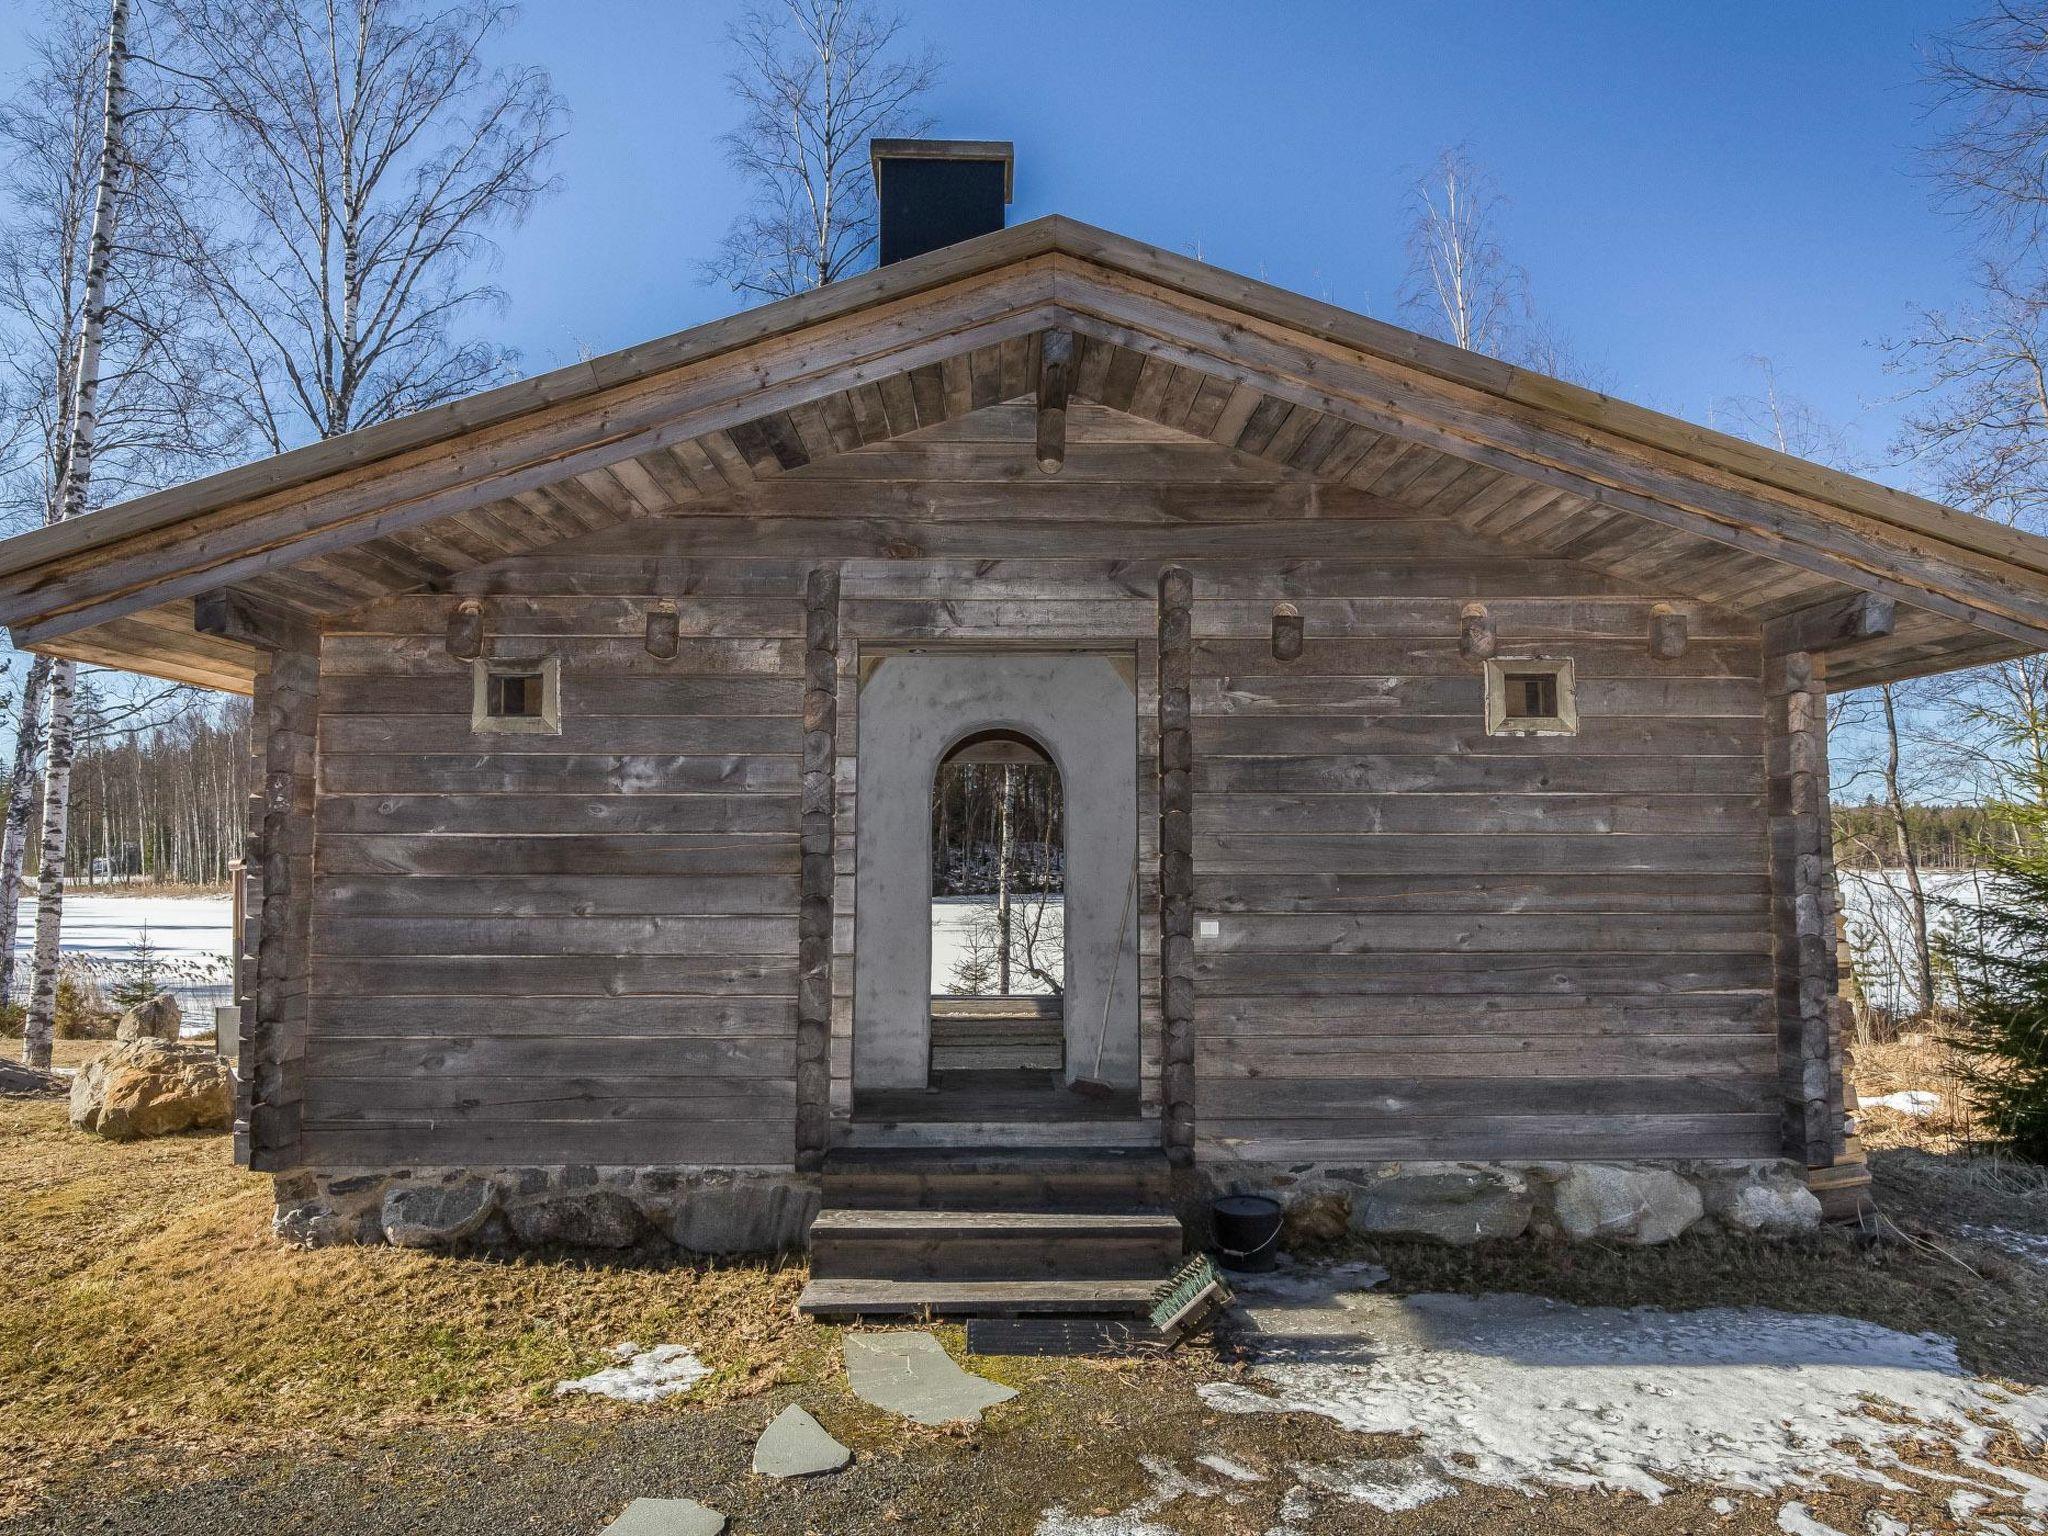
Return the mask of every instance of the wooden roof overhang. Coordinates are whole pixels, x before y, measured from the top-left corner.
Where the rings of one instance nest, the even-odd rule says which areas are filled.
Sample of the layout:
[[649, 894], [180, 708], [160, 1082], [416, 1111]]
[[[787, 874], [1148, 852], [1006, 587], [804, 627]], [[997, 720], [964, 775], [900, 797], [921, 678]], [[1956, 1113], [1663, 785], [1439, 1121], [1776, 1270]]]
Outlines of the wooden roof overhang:
[[1452, 519], [1509, 547], [1565, 555], [1769, 622], [1868, 592], [1897, 604], [1896, 628], [1835, 658], [1834, 686], [1856, 686], [2048, 649], [2048, 541], [1475, 354], [1068, 220], [1051, 216], [665, 338], [0, 542], [0, 619], [24, 647], [215, 687], [247, 689], [260, 653], [221, 624], [195, 629], [193, 603], [226, 591], [280, 623], [315, 622], [403, 592], [444, 590], [459, 573], [623, 521], [732, 497], [807, 464], [1033, 393], [1045, 333], [1074, 335], [1073, 397], [1159, 422], [1284, 467], [1311, 484], [1339, 485]]

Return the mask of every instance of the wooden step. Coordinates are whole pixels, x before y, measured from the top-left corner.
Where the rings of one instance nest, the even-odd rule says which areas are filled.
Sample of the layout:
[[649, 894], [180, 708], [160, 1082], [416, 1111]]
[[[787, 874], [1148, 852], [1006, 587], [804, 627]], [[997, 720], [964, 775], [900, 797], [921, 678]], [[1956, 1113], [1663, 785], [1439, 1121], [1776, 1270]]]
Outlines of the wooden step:
[[1065, 1281], [1049, 1280], [966, 1281], [861, 1279], [812, 1279], [798, 1300], [800, 1314], [820, 1318], [877, 1316], [984, 1317], [1058, 1316], [1143, 1317], [1149, 1312], [1156, 1281], [1122, 1280]]
[[1160, 1209], [1171, 1203], [1171, 1168], [1156, 1146], [1145, 1148], [1020, 1147], [939, 1153], [919, 1148], [840, 1148], [828, 1154], [823, 1167], [823, 1203], [828, 1209], [1083, 1212], [1128, 1212]]
[[827, 1209], [816, 1218], [810, 1230], [812, 1276], [822, 1279], [955, 1280], [1162, 1280], [1180, 1260], [1184, 1239], [1179, 1219], [1165, 1211], [1103, 1213], [1032, 1210]]

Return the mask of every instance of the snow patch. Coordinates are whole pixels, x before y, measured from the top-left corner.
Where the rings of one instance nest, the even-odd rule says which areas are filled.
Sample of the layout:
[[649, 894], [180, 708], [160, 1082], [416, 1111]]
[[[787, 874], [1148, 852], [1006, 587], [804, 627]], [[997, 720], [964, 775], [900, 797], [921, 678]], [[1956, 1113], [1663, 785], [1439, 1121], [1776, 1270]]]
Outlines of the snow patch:
[[1942, 1100], [1939, 1094], [1926, 1090], [1906, 1090], [1885, 1095], [1859, 1099], [1859, 1104], [1866, 1108], [1884, 1108], [1915, 1118], [1928, 1118], [1940, 1108]]
[[[1387, 1297], [1332, 1288], [1304, 1299], [1244, 1297], [1258, 1389], [1234, 1383], [1205, 1383], [1197, 1392], [1211, 1408], [1240, 1413], [1314, 1412], [1359, 1433], [1415, 1436], [1428, 1470], [1445, 1478], [1527, 1492], [1548, 1488], [1626, 1491], [1655, 1502], [1679, 1482], [1756, 1493], [1821, 1487], [1830, 1476], [1886, 1484], [1885, 1468], [1918, 1473], [1909, 1458], [1917, 1446], [1946, 1449], [2032, 1512], [2048, 1512], [2048, 1481], [1982, 1459], [2001, 1431], [2033, 1447], [2048, 1444], [2048, 1397], [2015, 1395], [1966, 1375], [1946, 1337], [1902, 1333], [1851, 1319], [1746, 1308], [1677, 1313], [1651, 1308], [1589, 1308], [1515, 1295]], [[1874, 1399], [1901, 1411], [1880, 1419], [1867, 1410]]]
[[636, 1342], [623, 1342], [611, 1352], [622, 1363], [576, 1379], [556, 1383], [554, 1395], [588, 1394], [631, 1403], [651, 1403], [688, 1392], [713, 1372], [689, 1348], [668, 1343], [643, 1350]]

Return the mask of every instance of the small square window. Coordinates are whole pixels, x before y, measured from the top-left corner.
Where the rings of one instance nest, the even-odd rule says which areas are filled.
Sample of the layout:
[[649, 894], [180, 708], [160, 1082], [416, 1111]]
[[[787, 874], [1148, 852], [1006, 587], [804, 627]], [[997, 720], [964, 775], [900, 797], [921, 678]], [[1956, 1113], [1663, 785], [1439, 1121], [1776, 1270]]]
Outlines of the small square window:
[[540, 658], [477, 658], [473, 663], [472, 730], [478, 732], [558, 734], [560, 730], [560, 658], [549, 656]]
[[544, 693], [543, 676], [538, 670], [531, 672], [490, 672], [488, 680], [487, 713], [493, 718], [539, 718], [543, 715]]
[[1486, 730], [1491, 735], [1576, 735], [1578, 723], [1575, 695], [1574, 663], [1570, 659], [1517, 658], [1487, 660], [1485, 680]]
[[1558, 713], [1557, 677], [1551, 672], [1507, 672], [1504, 677], [1504, 713], [1508, 720], [1536, 718], [1555, 718]]

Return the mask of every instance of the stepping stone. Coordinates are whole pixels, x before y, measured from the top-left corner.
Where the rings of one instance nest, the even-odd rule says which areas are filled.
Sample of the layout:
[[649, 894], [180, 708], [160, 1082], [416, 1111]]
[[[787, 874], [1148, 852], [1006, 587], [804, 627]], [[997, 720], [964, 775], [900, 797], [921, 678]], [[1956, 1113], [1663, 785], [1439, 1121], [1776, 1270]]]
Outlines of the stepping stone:
[[912, 1331], [875, 1334], [853, 1333], [844, 1338], [844, 1354], [851, 1390], [866, 1402], [927, 1425], [978, 1421], [984, 1408], [1016, 1396], [1016, 1391], [966, 1372], [953, 1362], [933, 1334]]
[[835, 1439], [803, 1408], [791, 1403], [764, 1429], [754, 1451], [753, 1470], [757, 1473], [780, 1478], [791, 1478], [839, 1470], [850, 1460], [850, 1450]]
[[721, 1536], [728, 1522], [723, 1514], [689, 1499], [637, 1498], [630, 1503], [620, 1517], [605, 1528], [600, 1536]]

